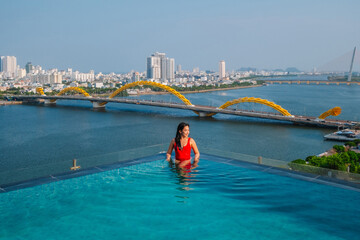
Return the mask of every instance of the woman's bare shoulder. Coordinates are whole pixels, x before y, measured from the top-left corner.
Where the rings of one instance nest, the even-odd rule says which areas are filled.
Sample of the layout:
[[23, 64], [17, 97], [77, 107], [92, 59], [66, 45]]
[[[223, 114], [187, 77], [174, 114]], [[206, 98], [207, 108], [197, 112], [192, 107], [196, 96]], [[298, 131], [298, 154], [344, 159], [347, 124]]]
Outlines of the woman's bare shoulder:
[[195, 140], [192, 138], [190, 138], [190, 142], [191, 144], [195, 143]]

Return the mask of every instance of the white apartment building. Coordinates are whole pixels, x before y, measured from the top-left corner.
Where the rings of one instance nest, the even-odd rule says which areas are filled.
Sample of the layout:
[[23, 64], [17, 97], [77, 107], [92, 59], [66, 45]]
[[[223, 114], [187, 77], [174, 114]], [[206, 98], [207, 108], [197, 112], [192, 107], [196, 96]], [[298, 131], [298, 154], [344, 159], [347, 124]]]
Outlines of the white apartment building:
[[175, 76], [175, 62], [174, 58], [168, 58], [166, 61], [167, 65], [166, 66], [166, 78], [172, 82], [173, 80], [174, 82]]
[[1, 68], [3, 73], [3, 77], [8, 78], [16, 78], [17, 76], [17, 60], [15, 56], [1, 56]]
[[44, 74], [39, 74], [30, 76], [31, 82], [37, 82], [41, 84], [62, 84], [62, 75], [57, 73], [51, 73], [53, 74], [48, 73]]
[[26, 75], [26, 70], [21, 68], [18, 68], [17, 71], [17, 77], [20, 78], [24, 78]]
[[221, 80], [225, 78], [225, 61], [223, 60], [222, 59], [219, 63], [219, 80]]
[[156, 56], [151, 56], [147, 58], [147, 77], [148, 79], [152, 79], [156, 80], [160, 79], [161, 75], [161, 61], [160, 57]]
[[92, 70], [88, 73], [81, 73], [78, 71], [73, 72], [71, 76], [71, 79], [79, 82], [93, 82], [95, 79], [95, 75], [93, 70]]
[[166, 53], [160, 53], [156, 52], [149, 57], [147, 59], [147, 78], [149, 79], [158, 80], [160, 79], [164, 81], [167, 80], [174, 81], [175, 75], [175, 62], [174, 58], [167, 58], [165, 54]]

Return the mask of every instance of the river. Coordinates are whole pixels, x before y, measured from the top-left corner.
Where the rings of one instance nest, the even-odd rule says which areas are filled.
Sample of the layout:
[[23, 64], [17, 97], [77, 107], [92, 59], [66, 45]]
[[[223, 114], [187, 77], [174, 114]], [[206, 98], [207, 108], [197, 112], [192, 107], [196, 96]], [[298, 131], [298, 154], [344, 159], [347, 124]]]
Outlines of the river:
[[[161, 144], [167, 145], [175, 135], [176, 128], [179, 122], [184, 121], [190, 123], [190, 136], [196, 140], [200, 152], [210, 149], [220, 150], [226, 152], [239, 153], [288, 161], [320, 153], [330, 148], [337, 142], [324, 141], [323, 136], [335, 130], [329, 129], [300, 126], [266, 120], [227, 115], [216, 115], [211, 118], [200, 118], [192, 111], [165, 108], [109, 103], [103, 111], [93, 110], [91, 102], [71, 101], [58, 101], [56, 106], [28, 105], [0, 106], [0, 172], [5, 171], [48, 164], [70, 160], [74, 158], [83, 158], [121, 151], [126, 155], [126, 150]], [[318, 116], [325, 111], [336, 106], [342, 107], [342, 114], [335, 118], [340, 119], [360, 121], [360, 86], [356, 85], [300, 85], [274, 84], [261, 87], [188, 94], [184, 95], [194, 104], [218, 106], [229, 100], [242, 97], [258, 97], [272, 101], [286, 109], [291, 113], [297, 115]], [[129, 97], [164, 101], [181, 102], [174, 95], [149, 95]], [[266, 106], [253, 103], [242, 103], [232, 107], [250, 110], [269, 111], [274, 111]]]

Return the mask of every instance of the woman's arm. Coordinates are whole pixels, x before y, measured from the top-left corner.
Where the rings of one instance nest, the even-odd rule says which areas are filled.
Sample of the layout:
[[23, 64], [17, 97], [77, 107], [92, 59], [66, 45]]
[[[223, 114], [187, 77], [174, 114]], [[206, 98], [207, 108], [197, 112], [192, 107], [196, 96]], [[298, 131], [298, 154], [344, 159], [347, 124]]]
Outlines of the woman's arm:
[[200, 154], [196, 144], [195, 140], [191, 138], [191, 142], [190, 143], [195, 155], [194, 159], [194, 163], [198, 163], [199, 161]]
[[167, 150], [166, 156], [166, 160], [169, 161], [170, 161], [171, 157], [171, 155], [173, 148], [175, 140], [173, 139], [172, 139], [169, 145], [168, 152]]

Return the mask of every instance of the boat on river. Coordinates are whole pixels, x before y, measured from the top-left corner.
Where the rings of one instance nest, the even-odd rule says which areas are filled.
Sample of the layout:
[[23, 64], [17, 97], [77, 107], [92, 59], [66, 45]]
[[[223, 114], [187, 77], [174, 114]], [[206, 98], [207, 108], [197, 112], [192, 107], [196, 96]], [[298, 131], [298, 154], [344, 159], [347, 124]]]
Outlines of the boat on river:
[[345, 141], [352, 141], [356, 139], [360, 139], [360, 131], [347, 129], [345, 129], [329, 134], [328, 134], [323, 137], [327, 140]]

